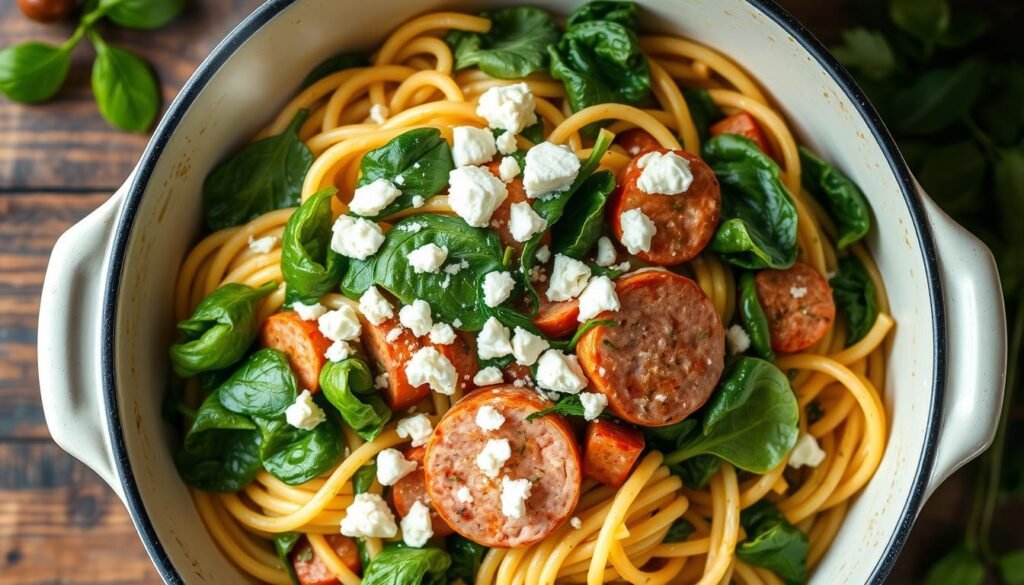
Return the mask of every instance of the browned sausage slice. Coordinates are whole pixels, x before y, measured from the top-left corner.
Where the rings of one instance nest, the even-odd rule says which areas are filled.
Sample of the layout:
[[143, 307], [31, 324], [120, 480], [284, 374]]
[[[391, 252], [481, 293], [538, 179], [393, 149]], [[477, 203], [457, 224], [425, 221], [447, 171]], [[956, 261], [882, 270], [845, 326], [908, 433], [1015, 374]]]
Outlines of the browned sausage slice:
[[427, 495], [425, 484], [425, 476], [423, 468], [424, 447], [414, 447], [405, 454], [406, 460], [417, 461], [418, 467], [393, 485], [390, 492], [393, 505], [398, 516], [404, 518], [409, 512], [416, 501], [420, 501], [430, 509], [432, 531], [435, 536], [447, 536], [453, 532], [450, 526], [439, 517], [432, 503]]
[[822, 338], [834, 321], [836, 309], [831, 289], [825, 277], [807, 264], [798, 262], [787, 270], [762, 270], [754, 278], [759, 299], [768, 321], [773, 349], [780, 352], [797, 352], [809, 348]]
[[645, 446], [645, 438], [640, 430], [603, 419], [599, 419], [588, 423], [585, 438], [583, 460], [583, 476], [614, 487], [620, 487], [626, 482], [634, 466], [640, 457]]
[[639, 425], [653, 427], [669, 425], [681, 421], [704, 404], [712, 393], [724, 369], [724, 333], [721, 321], [711, 302], [696, 283], [688, 278], [662, 270], [650, 270], [621, 277], [615, 285], [621, 307], [619, 311], [602, 313], [595, 318], [617, 321], [617, 327], [597, 326], [583, 335], [576, 348], [580, 364], [596, 389], [607, 396], [611, 410], [622, 419]]
[[260, 343], [265, 347], [278, 350], [285, 354], [294, 373], [300, 390], [307, 389], [312, 393], [319, 391], [319, 377], [321, 369], [326, 362], [325, 353], [332, 343], [319, 331], [317, 321], [305, 321], [291, 310], [270, 315], [261, 326]]
[[[576, 506], [581, 488], [581, 467], [579, 449], [569, 426], [559, 415], [550, 415], [528, 422], [526, 416], [553, 404], [532, 390], [507, 385], [479, 390], [453, 406], [437, 425], [426, 447], [424, 466], [427, 491], [439, 514], [456, 532], [478, 543], [491, 547], [521, 547], [540, 541], [568, 519]], [[531, 486], [524, 513], [518, 518], [505, 516], [502, 506], [502, 481], [504, 477], [513, 480], [530, 480]], [[494, 478], [489, 477], [477, 466], [477, 457], [490, 440], [507, 440], [511, 454]], [[506, 420], [497, 430], [484, 430], [477, 424], [476, 415], [485, 405], [495, 408]]]

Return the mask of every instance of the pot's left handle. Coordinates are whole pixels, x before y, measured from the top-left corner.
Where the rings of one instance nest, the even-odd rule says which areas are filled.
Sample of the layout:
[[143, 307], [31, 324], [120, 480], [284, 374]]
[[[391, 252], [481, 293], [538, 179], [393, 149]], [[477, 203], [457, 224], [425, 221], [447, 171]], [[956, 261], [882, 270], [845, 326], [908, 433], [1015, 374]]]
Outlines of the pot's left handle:
[[114, 225], [126, 191], [131, 182], [130, 176], [127, 182], [106, 202], [63, 234], [56, 242], [46, 272], [40, 304], [38, 339], [38, 363], [40, 390], [45, 419], [52, 437], [60, 447], [95, 471], [123, 500], [123, 493], [110, 447], [102, 389], [100, 343], [103, 295], [107, 271], [107, 258]]

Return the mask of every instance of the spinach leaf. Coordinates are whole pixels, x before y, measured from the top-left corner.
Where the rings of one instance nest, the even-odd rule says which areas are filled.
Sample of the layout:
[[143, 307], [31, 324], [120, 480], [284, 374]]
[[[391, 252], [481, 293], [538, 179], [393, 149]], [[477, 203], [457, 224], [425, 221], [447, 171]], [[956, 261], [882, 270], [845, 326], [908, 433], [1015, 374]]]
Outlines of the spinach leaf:
[[284, 354], [274, 349], [264, 348], [253, 353], [219, 388], [221, 404], [230, 411], [251, 416], [273, 417], [284, 414], [286, 408], [294, 402], [297, 395], [297, 390], [295, 377]]
[[985, 82], [986, 68], [982, 62], [974, 59], [964, 61], [952, 68], [937, 68], [928, 70], [893, 94], [888, 119], [898, 132], [917, 135], [930, 134], [944, 129], [968, 115], [981, 93]]
[[707, 141], [710, 136], [710, 127], [716, 122], [723, 118], [724, 114], [710, 96], [709, 92], [703, 89], [685, 90], [683, 96], [694, 124], [698, 132], [701, 142]]
[[90, 37], [97, 54], [92, 70], [92, 89], [100, 112], [111, 125], [124, 130], [134, 132], [146, 132], [151, 125], [158, 111], [160, 97], [158, 85], [155, 76], [147, 63], [131, 51], [111, 46], [102, 41], [98, 34], [92, 33]]
[[557, 225], [557, 229], [552, 229], [553, 237], [551, 247], [553, 251], [575, 258], [581, 258], [594, 246], [601, 235], [604, 222], [604, 208], [609, 196], [615, 187], [615, 176], [609, 171], [602, 171], [592, 175], [583, 182], [575, 195], [567, 202], [562, 218]]
[[200, 373], [226, 368], [232, 365], [244, 356], [257, 334], [256, 310], [262, 298], [268, 295], [278, 287], [275, 282], [270, 282], [256, 289], [246, 285], [235, 283], [225, 284], [206, 297], [197, 307], [190, 318], [178, 323], [178, 328], [184, 336], [184, 340], [172, 345], [169, 352], [174, 371], [181, 377], [190, 377]]
[[361, 162], [361, 176], [357, 186], [363, 186], [382, 178], [392, 182], [401, 191], [401, 195], [374, 217], [383, 217], [413, 206], [413, 197], [429, 198], [448, 186], [449, 173], [454, 167], [449, 146], [436, 128], [418, 128], [403, 133], [382, 146], [366, 153]]
[[312, 69], [303, 81], [301, 87], [304, 89], [314, 84], [324, 78], [332, 74], [346, 69], [370, 66], [370, 60], [368, 55], [360, 53], [341, 53], [327, 58]]
[[557, 414], [565, 416], [569, 416], [584, 417], [584, 408], [580, 399], [579, 395], [571, 394], [567, 394], [559, 399], [554, 405], [545, 409], [535, 411], [527, 416], [526, 420], [531, 422], [539, 418], [552, 414]]
[[336, 189], [331, 187], [314, 194], [302, 204], [288, 220], [282, 238], [281, 270], [286, 284], [288, 300], [309, 303], [317, 302], [326, 294], [332, 291], [339, 281], [346, 265], [345, 258], [331, 249], [330, 244], [332, 236], [332, 202]]
[[683, 518], [678, 518], [671, 526], [663, 541], [664, 542], [684, 542], [694, 533], [696, 529], [690, 522]]
[[795, 205], [780, 180], [778, 166], [750, 140], [734, 134], [724, 134], [710, 139], [704, 144], [703, 157], [719, 179], [722, 195], [722, 220], [711, 243], [711, 248], [729, 263], [749, 269], [770, 268], [787, 268], [795, 262], [797, 254], [797, 214]]
[[871, 223], [869, 206], [860, 188], [840, 171], [805, 148], [800, 146], [799, 151], [802, 172], [801, 179], [804, 187], [822, 203], [836, 224], [838, 231], [837, 247], [841, 250], [864, 237], [869, 231]]
[[673, 474], [679, 476], [683, 481], [686, 486], [692, 489], [701, 489], [705, 487], [721, 467], [722, 459], [714, 455], [706, 454], [697, 456], [669, 466]]
[[70, 64], [70, 53], [75, 44], [56, 46], [36, 41], [31, 41], [10, 46], [0, 51], [0, 91], [10, 99], [18, 102], [29, 103], [37, 103], [47, 100], [57, 93], [66, 78]]
[[447, 571], [446, 577], [449, 584], [460, 579], [465, 583], [474, 583], [476, 575], [484, 557], [489, 549], [458, 534], [454, 534], [446, 538], [445, 547], [451, 557], [451, 564]]
[[[416, 299], [426, 300], [431, 306], [434, 321], [450, 323], [459, 318], [465, 331], [479, 331], [489, 315], [479, 309], [482, 305], [481, 281], [488, 272], [502, 269], [502, 250], [497, 234], [491, 230], [469, 226], [461, 218], [430, 214], [411, 217], [398, 222], [387, 235], [383, 244], [376, 255], [363, 261], [354, 261], [342, 281], [342, 289], [347, 295], [358, 296], [371, 284], [382, 286], [397, 297], [403, 304], [410, 304]], [[417, 274], [406, 258], [410, 252], [428, 243], [447, 248], [448, 254], [446, 266], [435, 273]], [[413, 223], [420, 228], [415, 232], [402, 227]], [[466, 266], [455, 271], [460, 264]]]
[[680, 449], [689, 439], [699, 434], [699, 423], [694, 416], [674, 424], [662, 427], [643, 428], [646, 443], [653, 448], [666, 453]]
[[596, 0], [587, 3], [573, 11], [568, 17], [567, 24], [570, 28], [578, 24], [591, 21], [607, 21], [616, 23], [635, 32], [638, 28], [637, 9], [636, 3], [631, 1], [601, 0]]
[[866, 270], [855, 256], [840, 258], [838, 273], [829, 281], [837, 307], [842, 311], [846, 321], [848, 330], [846, 345], [852, 345], [864, 337], [873, 326], [878, 315], [874, 285]]
[[807, 559], [809, 548], [809, 540], [806, 534], [788, 522], [773, 503], [763, 500], [742, 511], [740, 521], [748, 537], [735, 548], [737, 556], [749, 564], [764, 567], [775, 573], [788, 584], [797, 584], [807, 582]]
[[749, 336], [753, 353], [764, 360], [773, 361], [775, 356], [771, 346], [769, 325], [758, 297], [753, 272], [744, 271], [740, 276], [739, 283], [739, 312], [743, 326]]
[[356, 471], [352, 478], [353, 486], [353, 493], [358, 494], [368, 492], [376, 479], [377, 465], [372, 459], [370, 463], [365, 464]]
[[393, 544], [385, 547], [366, 567], [362, 580], [362, 585], [439, 585], [445, 582], [445, 573], [451, 564], [451, 557], [442, 549], [431, 546], [420, 548], [412, 548]]
[[687, 436], [679, 449], [665, 456], [665, 464], [675, 464], [703, 454], [715, 455], [744, 470], [756, 473], [765, 473], [775, 468], [795, 444], [797, 438], [798, 406], [787, 377], [772, 364], [757, 358], [743, 357], [733, 363], [723, 376], [721, 385], [708, 404], [702, 410], [701, 433]]
[[[273, 418], [254, 417], [254, 421], [259, 428], [261, 435], [260, 455], [264, 469], [288, 485], [298, 485], [320, 476], [335, 466], [341, 458], [344, 445], [344, 440], [339, 423], [329, 408], [323, 408], [328, 418], [311, 430], [299, 429], [288, 424], [283, 415]], [[320, 398], [315, 397], [320, 407], [324, 406]]]
[[373, 377], [366, 363], [359, 359], [352, 358], [337, 362], [327, 362], [321, 371], [319, 380], [324, 396], [337, 410], [348, 426], [366, 441], [371, 441], [378, 435], [391, 416], [391, 412], [374, 386]]
[[296, 532], [286, 532], [284, 533], [275, 534], [273, 538], [275, 551], [280, 562], [287, 572], [291, 581], [295, 585], [301, 585], [295, 572], [294, 566], [289, 557], [289, 555], [303, 534]]
[[445, 40], [452, 49], [455, 59], [455, 69], [459, 70], [475, 66], [492, 77], [508, 79], [521, 78], [547, 67], [547, 47], [557, 42], [559, 38], [559, 31], [550, 15], [543, 10], [532, 7], [522, 6], [482, 12], [480, 16], [492, 21], [491, 29], [486, 33], [453, 30], [446, 35]]
[[570, 27], [557, 44], [547, 48], [551, 58], [550, 74], [563, 82], [571, 108], [575, 112], [590, 106], [605, 103], [619, 103], [636, 104], [650, 95], [650, 71], [646, 57], [641, 50], [635, 32], [618, 23], [609, 21], [587, 21]]
[[184, 8], [185, 0], [99, 0], [99, 8], [106, 17], [119, 26], [136, 29], [155, 29], [163, 26], [175, 18]]
[[185, 438], [183, 447], [176, 456], [175, 461], [180, 474], [185, 481], [205, 491], [224, 492], [236, 492], [252, 481], [261, 466], [260, 457], [260, 435], [255, 424], [248, 417], [228, 411], [221, 405], [218, 392], [214, 392], [204, 400]]
[[300, 139], [298, 133], [310, 112], [301, 109], [282, 134], [265, 138], [250, 144], [214, 169], [207, 177], [203, 186], [203, 198], [205, 218], [209, 229], [216, 230], [243, 224], [269, 211], [299, 205], [303, 180], [313, 161], [313, 155]]

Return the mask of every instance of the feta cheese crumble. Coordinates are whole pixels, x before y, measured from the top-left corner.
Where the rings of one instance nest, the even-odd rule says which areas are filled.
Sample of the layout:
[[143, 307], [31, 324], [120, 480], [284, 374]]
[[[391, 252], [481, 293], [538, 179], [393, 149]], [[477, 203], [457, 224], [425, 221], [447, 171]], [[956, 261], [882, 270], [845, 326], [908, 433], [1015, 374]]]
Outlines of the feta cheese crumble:
[[498, 430], [505, 423], [505, 417], [496, 409], [490, 405], [483, 405], [477, 412], [475, 419], [476, 424], [481, 430], [488, 431]]
[[820, 448], [814, 436], [808, 433], [803, 433], [800, 436], [790, 454], [788, 465], [793, 468], [799, 468], [805, 465], [814, 468], [821, 464], [824, 460], [826, 456], [826, 452]]
[[424, 445], [432, 434], [432, 424], [429, 418], [423, 414], [419, 414], [401, 420], [397, 423], [396, 432], [400, 438], [407, 438], [411, 439], [411, 446], [416, 447]]
[[375, 223], [365, 219], [346, 215], [342, 215], [333, 223], [332, 232], [331, 249], [340, 254], [347, 257], [363, 260], [376, 253], [384, 241], [384, 235], [380, 227]]
[[453, 129], [453, 142], [451, 150], [452, 159], [456, 167], [471, 165], [480, 165], [488, 162], [495, 156], [497, 149], [493, 135], [489, 130], [466, 126], [460, 126]]
[[567, 354], [555, 349], [548, 349], [540, 357], [537, 363], [537, 384], [542, 388], [553, 391], [571, 394], [576, 394], [583, 390], [587, 387], [587, 379], [578, 362], [576, 356]]
[[318, 405], [313, 402], [312, 396], [309, 390], [303, 390], [296, 398], [294, 402], [286, 408], [285, 413], [287, 423], [292, 426], [304, 430], [311, 430], [326, 420], [326, 416], [324, 412]]
[[488, 386], [498, 384], [503, 381], [503, 374], [496, 366], [489, 366], [478, 371], [472, 380], [475, 386]]
[[526, 330], [520, 327], [515, 327], [512, 342], [512, 352], [518, 364], [527, 366], [532, 365], [536, 362], [541, 353], [550, 348], [549, 344], [545, 339]]
[[420, 500], [415, 500], [407, 513], [400, 521], [403, 541], [409, 547], [419, 548], [425, 545], [433, 535], [432, 525], [430, 515], [430, 508], [423, 504]]
[[551, 253], [549, 247], [546, 245], [542, 245], [537, 249], [535, 253], [535, 257], [539, 262], [544, 263], [548, 262], [551, 257]]
[[617, 296], [614, 283], [606, 276], [600, 276], [591, 279], [579, 297], [579, 310], [578, 321], [582, 323], [605, 311], [619, 311], [620, 303]]
[[307, 305], [299, 301], [292, 302], [292, 308], [303, 321], [310, 321], [317, 320], [328, 310], [320, 302], [309, 305]]
[[454, 169], [449, 174], [449, 204], [454, 212], [470, 225], [476, 227], [486, 227], [493, 213], [507, 197], [507, 190], [504, 183], [484, 168], [473, 166], [467, 166]]
[[605, 267], [609, 267], [615, 263], [617, 255], [614, 245], [608, 237], [603, 236], [598, 239], [595, 257], [595, 262], [598, 266]]
[[371, 285], [362, 295], [359, 300], [359, 311], [372, 325], [378, 325], [394, 316], [394, 309], [390, 302], [383, 296], [375, 285]]
[[449, 345], [455, 342], [456, 335], [452, 327], [445, 323], [435, 323], [431, 328], [429, 334], [430, 342], [437, 345]]
[[598, 418], [607, 406], [608, 402], [607, 396], [601, 393], [587, 392], [583, 392], [579, 394], [581, 403], [584, 409], [584, 418], [588, 421], [592, 421]]
[[458, 502], [467, 504], [472, 503], [474, 499], [468, 487], [462, 485], [456, 492], [455, 497]]
[[250, 250], [255, 253], [269, 253], [273, 248], [278, 239], [274, 236], [267, 236], [257, 239], [256, 240], [251, 234], [248, 239], [248, 246]]
[[429, 333], [433, 325], [430, 304], [421, 299], [415, 299], [412, 304], [404, 306], [399, 310], [399, 318], [401, 325], [409, 329], [416, 337], [420, 337]]
[[401, 451], [393, 448], [388, 448], [379, 452], [376, 459], [377, 466], [376, 477], [379, 483], [384, 486], [392, 486], [417, 468], [417, 462], [407, 460]]
[[580, 160], [574, 152], [564, 145], [556, 145], [549, 142], [542, 142], [529, 150], [526, 155], [523, 182], [527, 196], [531, 198], [541, 197], [550, 193], [562, 191], [569, 188], [578, 175], [581, 165]]
[[734, 324], [726, 330], [726, 339], [729, 349], [729, 354], [737, 354], [745, 352], [750, 347], [751, 341], [749, 335], [743, 327], [738, 324]]
[[507, 439], [490, 439], [478, 454], [475, 461], [477, 466], [485, 476], [492, 478], [496, 477], [505, 463], [511, 456], [511, 450], [510, 445]]
[[485, 323], [483, 327], [477, 336], [477, 353], [481, 359], [488, 359], [499, 358], [511, 354], [513, 350], [510, 340], [510, 333], [508, 328], [503, 325], [498, 319], [492, 316]]
[[338, 309], [326, 312], [318, 318], [318, 328], [323, 335], [333, 341], [353, 341], [358, 339], [361, 332], [361, 325], [354, 309], [347, 305], [341, 305]]
[[[420, 195], [414, 195], [411, 201], [413, 208], [420, 208], [424, 206], [426, 202], [424, 197]], [[421, 224], [413, 224], [416, 225], [423, 225]]]
[[450, 395], [454, 393], [458, 379], [458, 373], [448, 358], [432, 347], [424, 347], [415, 352], [405, 366], [406, 377], [412, 386], [419, 386], [427, 383], [432, 391], [441, 394]]
[[515, 84], [490, 88], [479, 97], [476, 113], [488, 122], [489, 127], [508, 131], [518, 135], [526, 127], [537, 123], [534, 97], [527, 84], [522, 82]]
[[499, 166], [499, 178], [505, 183], [510, 183], [520, 174], [521, 170], [520, 166], [516, 158], [509, 156], [505, 156], [502, 160]]
[[375, 216], [402, 194], [391, 182], [383, 178], [379, 178], [372, 182], [355, 189], [349, 208], [353, 213], [364, 216]]
[[510, 212], [509, 229], [514, 239], [519, 242], [526, 242], [534, 235], [545, 230], [547, 226], [547, 221], [534, 211], [531, 205], [526, 202], [519, 202], [511, 205]]
[[565, 301], [573, 299], [583, 291], [591, 276], [591, 269], [583, 262], [561, 254], [556, 254], [551, 274], [549, 287], [545, 294], [550, 301]]
[[639, 209], [630, 209], [620, 214], [620, 222], [622, 233], [621, 241], [630, 254], [637, 254], [641, 252], [649, 252], [652, 239], [656, 232], [656, 227], [650, 218]]
[[324, 357], [331, 362], [339, 362], [344, 360], [351, 356], [355, 351], [347, 341], [334, 341], [325, 352]]
[[505, 155], [511, 154], [517, 151], [518, 147], [514, 132], [506, 131], [497, 137], [496, 142], [497, 149], [500, 154]]
[[433, 243], [427, 243], [408, 253], [407, 259], [415, 274], [430, 273], [436, 273], [447, 258], [448, 254], [448, 247], [440, 247]]
[[375, 388], [380, 389], [387, 389], [389, 386], [389, 381], [390, 377], [389, 373], [385, 371], [378, 375], [374, 379], [374, 384]]
[[800, 287], [792, 286], [789, 291], [792, 298], [796, 299], [800, 299], [805, 297], [807, 293], [807, 287]]
[[381, 104], [373, 104], [369, 111], [369, 116], [370, 120], [379, 125], [384, 123], [389, 116], [389, 109], [385, 106]]
[[582, 520], [578, 517], [575, 516], [570, 519], [570, 525], [575, 529], [580, 529], [582, 526]]
[[509, 272], [505, 271], [493, 271], [485, 275], [482, 285], [485, 305], [489, 307], [497, 307], [508, 299], [515, 286], [515, 281]]
[[637, 181], [637, 186], [642, 192], [650, 194], [675, 195], [682, 193], [688, 190], [693, 181], [689, 160], [673, 152], [662, 153], [655, 151], [646, 154], [637, 161], [637, 166], [642, 169]]
[[515, 519], [520, 518], [525, 514], [526, 509], [525, 502], [531, 496], [532, 484], [529, 479], [522, 479], [512, 480], [507, 476], [503, 476], [502, 481], [501, 501], [502, 507], [502, 514], [509, 518]]
[[371, 493], [356, 494], [352, 504], [346, 508], [346, 516], [341, 520], [340, 527], [342, 535], [358, 538], [393, 538], [397, 533], [397, 527], [394, 516], [386, 503], [381, 496]]

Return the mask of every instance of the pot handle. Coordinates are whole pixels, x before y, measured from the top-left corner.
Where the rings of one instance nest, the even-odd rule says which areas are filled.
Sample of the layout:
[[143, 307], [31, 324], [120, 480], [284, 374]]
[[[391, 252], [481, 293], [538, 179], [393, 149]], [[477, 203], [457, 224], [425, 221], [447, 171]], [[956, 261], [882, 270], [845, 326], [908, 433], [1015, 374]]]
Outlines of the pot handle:
[[926, 493], [926, 498], [946, 479], [958, 469], [988, 448], [994, 438], [1003, 398], [1007, 353], [1007, 338], [1004, 302], [996, 263], [992, 254], [985, 245], [941, 210], [918, 185], [936, 244], [939, 268], [945, 304], [946, 348], [946, 377], [942, 422], [934, 462]]
[[101, 206], [65, 232], [56, 242], [47, 267], [40, 304], [38, 339], [38, 359], [40, 391], [46, 423], [54, 440], [61, 448], [93, 470], [123, 499], [123, 493], [110, 447], [102, 389], [100, 337], [104, 289], [108, 268], [107, 258], [114, 225], [125, 194], [132, 180], [130, 176], [123, 186]]

